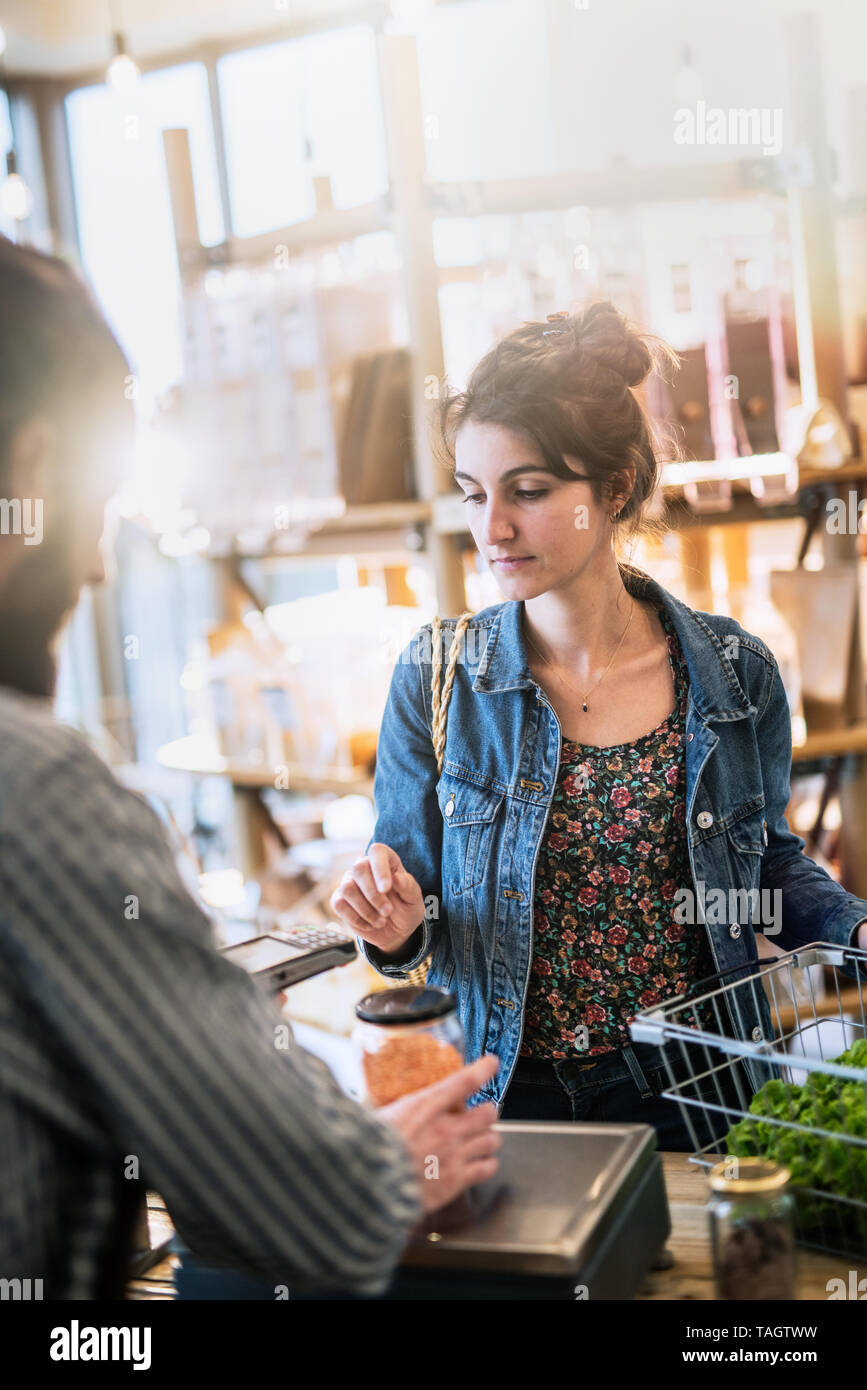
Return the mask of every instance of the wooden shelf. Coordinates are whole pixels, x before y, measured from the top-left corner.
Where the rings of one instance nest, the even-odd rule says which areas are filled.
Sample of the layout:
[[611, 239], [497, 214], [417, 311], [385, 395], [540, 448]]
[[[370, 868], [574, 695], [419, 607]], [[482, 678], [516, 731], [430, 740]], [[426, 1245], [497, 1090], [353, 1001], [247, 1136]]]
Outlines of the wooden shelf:
[[[697, 1302], [717, 1300], [712, 1253], [708, 1227], [707, 1204], [710, 1191], [705, 1170], [687, 1154], [661, 1151], [661, 1158], [671, 1221], [671, 1232], [666, 1244], [674, 1258], [674, 1264], [668, 1269], [649, 1271], [642, 1287], [636, 1298], [640, 1300]], [[833, 1255], [798, 1246], [797, 1252], [795, 1297], [799, 1301], [827, 1301], [830, 1278], [840, 1278], [847, 1287], [852, 1256]]]
[[404, 527], [429, 521], [431, 516], [431, 503], [421, 500], [396, 501], [346, 507], [346, 511], [329, 519], [311, 531], [310, 535], [332, 535]]
[[799, 1002], [797, 1010], [793, 1004], [778, 1007], [770, 990], [765, 989], [772, 1012], [775, 1025], [778, 1021], [784, 1031], [793, 1030], [805, 1021], [812, 1022], [814, 1011], [817, 1018], [838, 1018], [841, 1011], [856, 1018], [860, 1017], [867, 1001], [853, 982], [851, 988], [841, 988], [839, 998], [835, 990], [830, 990], [825, 997], [816, 999], [814, 1003]]
[[[297, 526], [273, 532], [261, 550], [246, 549], [238, 555], [240, 559], [253, 559], [274, 562], [318, 556], [333, 556], [349, 552], [361, 554], [405, 550], [404, 533], [414, 527], [427, 525], [431, 521], [432, 503], [421, 500], [409, 500], [347, 507], [345, 511], [321, 521], [299, 522]], [[291, 544], [293, 536], [298, 538], [298, 545]]]
[[[262, 790], [275, 787], [276, 767], [270, 763], [228, 759], [221, 754], [215, 741], [204, 736], [190, 735], [163, 745], [157, 752], [157, 760], [163, 767], [200, 776], [219, 775], [227, 777], [234, 787], [243, 789]], [[370, 794], [372, 779], [366, 768], [343, 769], [329, 768], [320, 771], [308, 765], [283, 763], [290, 791], [333, 791], [343, 796], [353, 793]]]
[[799, 468], [799, 488], [802, 489], [818, 485], [832, 486], [839, 482], [867, 481], [867, 460], [859, 459], [831, 470]]
[[835, 730], [822, 731], [809, 735], [804, 743], [792, 747], [792, 764], [830, 756], [841, 756], [852, 753], [856, 754], [867, 753], [867, 720]]

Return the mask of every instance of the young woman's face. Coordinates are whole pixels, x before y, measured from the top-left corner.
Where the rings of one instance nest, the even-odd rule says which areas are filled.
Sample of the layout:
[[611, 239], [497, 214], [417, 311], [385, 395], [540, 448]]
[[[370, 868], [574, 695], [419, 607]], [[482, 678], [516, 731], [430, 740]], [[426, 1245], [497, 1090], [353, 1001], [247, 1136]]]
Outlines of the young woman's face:
[[[558, 478], [547, 470], [538, 447], [502, 425], [469, 421], [460, 427], [455, 440], [456, 479], [464, 493], [468, 523], [475, 542], [507, 598], [525, 600], [567, 585], [592, 561], [599, 558], [610, 534], [609, 513], [595, 502], [590, 483], [578, 477], [573, 481]], [[579, 475], [584, 471], [579, 459], [566, 455], [565, 462]]]

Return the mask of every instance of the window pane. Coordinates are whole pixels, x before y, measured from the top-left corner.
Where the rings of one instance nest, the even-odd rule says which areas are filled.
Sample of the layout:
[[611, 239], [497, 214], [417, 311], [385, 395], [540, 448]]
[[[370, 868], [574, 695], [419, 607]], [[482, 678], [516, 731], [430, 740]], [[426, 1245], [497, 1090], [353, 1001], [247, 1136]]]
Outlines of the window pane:
[[475, 0], [471, 3], [436, 6], [418, 36], [419, 64], [429, 174], [435, 179], [449, 180], [505, 178], [540, 175], [556, 171], [558, 154], [551, 96], [551, 55], [548, 43], [544, 7], [532, 0]]
[[[0, 87], [0, 181], [6, 178], [6, 155], [12, 145], [12, 135], [8, 99], [5, 91]], [[0, 231], [11, 239], [15, 239], [15, 230], [16, 224], [11, 216], [6, 215], [0, 204]]]
[[12, 143], [12, 136], [8, 98], [4, 89], [0, 88], [0, 153], [4, 158]]
[[246, 237], [304, 220], [316, 212], [312, 174], [329, 174], [335, 206], [348, 207], [375, 199], [387, 188], [387, 169], [374, 36], [369, 26], [353, 26], [299, 40], [292, 40], [227, 55], [218, 66], [234, 233]]
[[225, 236], [220, 201], [207, 76], [204, 64], [190, 63], [149, 73], [142, 79], [148, 108], [159, 129], [186, 128], [189, 133], [193, 178], [200, 238], [204, 245], [217, 245]]
[[85, 268], [106, 313], [138, 373], [140, 397], [144, 404], [180, 378], [182, 368], [178, 311], [178, 271], [162, 140], [162, 129], [181, 125], [189, 129], [201, 234], [210, 242], [222, 239], [206, 77], [202, 64], [190, 64], [144, 76], [131, 95], [120, 95], [104, 84], [72, 92], [66, 104], [80, 243]]

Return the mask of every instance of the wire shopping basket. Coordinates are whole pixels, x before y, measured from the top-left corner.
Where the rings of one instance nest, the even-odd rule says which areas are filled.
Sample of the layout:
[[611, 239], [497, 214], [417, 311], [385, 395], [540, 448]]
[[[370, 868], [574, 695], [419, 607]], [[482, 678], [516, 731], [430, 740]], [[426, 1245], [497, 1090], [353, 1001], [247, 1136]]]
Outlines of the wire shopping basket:
[[[798, 1243], [834, 1254], [867, 1255], [867, 951], [814, 943], [752, 967], [737, 966], [698, 984], [685, 994], [636, 1014], [629, 1027], [633, 1041], [654, 1044], [660, 1049], [668, 1085], [662, 1095], [678, 1103], [695, 1149], [689, 1160], [708, 1168], [722, 1157], [760, 1155], [790, 1169]], [[769, 1014], [774, 1037], [748, 1021]]]

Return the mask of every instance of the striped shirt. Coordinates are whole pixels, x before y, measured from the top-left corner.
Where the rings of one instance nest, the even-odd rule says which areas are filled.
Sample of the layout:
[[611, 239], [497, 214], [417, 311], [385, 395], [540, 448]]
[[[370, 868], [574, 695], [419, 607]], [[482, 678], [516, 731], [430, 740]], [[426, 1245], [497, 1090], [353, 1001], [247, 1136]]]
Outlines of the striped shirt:
[[44, 1297], [58, 1299], [121, 1298], [132, 1229], [147, 1188], [161, 1193], [182, 1240], [203, 1259], [244, 1269], [291, 1290], [341, 1288], [369, 1296], [384, 1290], [420, 1208], [417, 1180], [407, 1150], [393, 1129], [343, 1094], [325, 1064], [299, 1047], [253, 980], [214, 950], [209, 920], [186, 892], [158, 817], [140, 797], [122, 788], [80, 735], [54, 721], [48, 703], [4, 689], [0, 691], [0, 1279], [42, 1279]]

